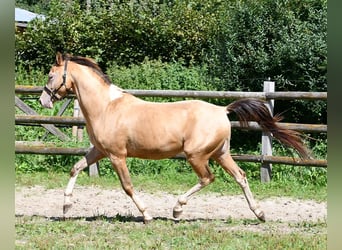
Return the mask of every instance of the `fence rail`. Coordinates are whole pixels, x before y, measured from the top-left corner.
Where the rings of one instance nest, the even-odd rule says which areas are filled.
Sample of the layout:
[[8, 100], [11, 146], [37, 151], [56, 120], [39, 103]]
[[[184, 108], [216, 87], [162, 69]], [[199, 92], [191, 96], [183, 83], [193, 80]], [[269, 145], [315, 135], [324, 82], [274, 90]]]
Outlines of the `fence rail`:
[[[30, 154], [53, 155], [85, 155], [89, 150], [89, 148], [78, 148], [74, 147], [70, 148], [64, 147], [58, 147], [51, 145], [41, 143], [33, 142], [30, 143], [26, 142], [15, 142], [15, 152], [18, 154]], [[237, 161], [247, 162], [270, 163], [284, 164], [288, 165], [305, 166], [309, 166], [320, 167], [327, 168], [327, 161], [320, 159], [307, 159], [305, 160], [298, 158], [280, 156], [244, 155], [232, 155], [233, 159]], [[173, 157], [176, 159], [185, 159], [184, 155], [180, 154]]]
[[[229, 98], [233, 99], [250, 98], [258, 98], [268, 100], [266, 99], [283, 100], [299, 99], [306, 100], [327, 100], [327, 92], [265, 92], [252, 92], [230, 91], [206, 91], [184, 90], [144, 90], [128, 89], [124, 92], [130, 93], [136, 96], [143, 97], [175, 97], [188, 98], [186, 97], [195, 98], [219, 98], [225, 99]], [[15, 85], [15, 94], [25, 94], [40, 95], [43, 90], [43, 87], [37, 86]]]
[[[15, 124], [18, 125], [48, 124], [52, 124], [70, 126], [84, 126], [85, 122], [84, 118], [80, 117], [62, 116], [51, 116], [29, 115], [15, 115]], [[323, 132], [327, 132], [327, 125], [321, 124], [309, 124], [287, 123], [277, 123], [280, 127], [288, 129], [300, 131], [305, 132], [316, 132], [320, 133]], [[260, 131], [262, 130], [258, 123], [254, 122], [249, 122], [249, 127], [242, 127], [239, 122], [235, 121], [231, 121], [232, 128], [242, 128], [247, 130], [251, 130]]]

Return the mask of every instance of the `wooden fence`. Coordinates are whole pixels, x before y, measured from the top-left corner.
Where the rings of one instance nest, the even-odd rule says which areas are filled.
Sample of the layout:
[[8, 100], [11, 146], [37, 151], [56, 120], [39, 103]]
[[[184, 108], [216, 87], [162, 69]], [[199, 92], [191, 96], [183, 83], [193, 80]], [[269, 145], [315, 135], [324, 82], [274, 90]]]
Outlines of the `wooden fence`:
[[[266, 100], [269, 106], [270, 111], [273, 112], [274, 100], [306, 100], [310, 101], [321, 100], [327, 100], [327, 92], [274, 92], [274, 82], [266, 81], [264, 84], [264, 92], [258, 92], [222, 91], [193, 91], [171, 90], [126, 90], [127, 92], [140, 97], [170, 97], [193, 98], [218, 98], [227, 99], [258, 98]], [[70, 95], [63, 104], [57, 116], [42, 116], [38, 114], [27, 105], [17, 96], [15, 96], [15, 105], [27, 115], [15, 115], [15, 124], [28, 126], [33, 125], [40, 125], [64, 141], [70, 139], [58, 129], [55, 125], [71, 126], [84, 126], [86, 121], [81, 117], [61, 116], [74, 97]], [[266, 182], [270, 180], [271, 175], [272, 163], [302, 166], [306, 166], [327, 167], [327, 160], [319, 159], [314, 159], [304, 160], [300, 158], [272, 156], [271, 138], [267, 135], [263, 133], [262, 140], [262, 150], [261, 155], [233, 155], [234, 160], [238, 161], [255, 162], [261, 163], [261, 180]], [[90, 148], [67, 148], [34, 142], [15, 142], [15, 154], [41, 154], [64, 155], [84, 155]], [[278, 123], [282, 127], [303, 132], [318, 133], [327, 133], [327, 125], [323, 124], [307, 124], [285, 123]], [[44, 87], [16, 85], [15, 90], [16, 95], [24, 96], [29, 95], [40, 95]], [[250, 122], [250, 130], [261, 130], [259, 125], [254, 122]], [[90, 175], [98, 175], [97, 166], [90, 166]], [[239, 122], [231, 121], [232, 128], [241, 129]], [[183, 156], [181, 154], [175, 157], [178, 158]]]

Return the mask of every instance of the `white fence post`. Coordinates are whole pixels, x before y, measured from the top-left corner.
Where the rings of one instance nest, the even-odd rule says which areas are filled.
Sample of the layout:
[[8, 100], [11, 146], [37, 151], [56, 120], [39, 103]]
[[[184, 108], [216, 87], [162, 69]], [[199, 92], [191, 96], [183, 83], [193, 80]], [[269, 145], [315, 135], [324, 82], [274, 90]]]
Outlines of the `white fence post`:
[[[262, 135], [262, 150], [261, 155], [264, 156], [272, 156], [272, 140], [271, 136], [267, 133], [263, 132]], [[270, 182], [271, 178], [272, 168], [272, 164], [263, 162], [261, 164], [260, 174], [261, 176], [261, 182]], [[275, 82], [270, 81], [268, 80], [269, 81], [264, 81], [263, 91], [266, 92], [274, 92], [275, 90]], [[266, 104], [270, 111], [273, 116], [274, 103], [274, 100], [268, 100]]]

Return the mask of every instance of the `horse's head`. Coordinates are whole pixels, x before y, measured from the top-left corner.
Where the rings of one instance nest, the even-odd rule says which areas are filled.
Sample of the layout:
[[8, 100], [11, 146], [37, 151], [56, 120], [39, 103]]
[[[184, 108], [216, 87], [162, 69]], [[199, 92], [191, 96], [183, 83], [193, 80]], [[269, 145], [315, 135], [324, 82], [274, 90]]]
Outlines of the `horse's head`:
[[47, 108], [52, 108], [54, 102], [63, 99], [72, 88], [72, 84], [71, 79], [68, 75], [67, 67], [68, 63], [68, 55], [64, 58], [61, 53], [58, 52], [56, 56], [56, 62], [50, 70], [48, 77], [48, 81], [40, 97], [40, 101], [42, 105]]

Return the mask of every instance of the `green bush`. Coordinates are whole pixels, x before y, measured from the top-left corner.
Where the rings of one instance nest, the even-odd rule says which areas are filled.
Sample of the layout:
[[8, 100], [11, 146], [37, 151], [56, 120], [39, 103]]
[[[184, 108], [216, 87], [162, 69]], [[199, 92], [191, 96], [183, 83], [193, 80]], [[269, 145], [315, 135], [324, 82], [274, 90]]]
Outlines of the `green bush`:
[[[262, 91], [262, 81], [269, 78], [276, 81], [276, 91], [327, 91], [327, 4], [325, 0], [296, 1], [276, 0], [261, 0], [259, 1], [239, 1], [234, 4], [229, 3], [222, 9], [217, 31], [207, 55], [206, 63], [209, 67], [209, 76], [220, 79], [217, 89], [249, 91]], [[277, 101], [275, 112], [291, 110], [284, 115], [291, 122], [326, 123], [327, 111], [326, 102]]]
[[[185, 66], [183, 62], [177, 62], [167, 63], [160, 60], [150, 60], [146, 58], [141, 64], [134, 64], [128, 67], [124, 66], [120, 66], [115, 63], [111, 65], [107, 68], [107, 75], [112, 79], [113, 83], [124, 89], [135, 89], [158, 90], [209, 90], [213, 88], [206, 80], [206, 68], [198, 66]], [[175, 101], [181, 98], [144, 98], [148, 100], [159, 101]]]
[[32, 22], [25, 33], [16, 34], [16, 64], [23, 64], [27, 67], [41, 67], [48, 69], [57, 50], [95, 58], [104, 70], [107, 64], [114, 60], [117, 64], [127, 66], [133, 63], [140, 63], [147, 57], [164, 61], [176, 61], [181, 59], [188, 63], [192, 61], [200, 61], [204, 49], [210, 40], [210, 35], [215, 26], [215, 17], [212, 12], [213, 4], [209, 0], [190, 3], [186, 1], [176, 1], [165, 3], [158, 1], [132, 1], [119, 3], [115, 1], [95, 1], [88, 12], [76, 1], [66, 2], [51, 0], [45, 21], [37, 20]]

